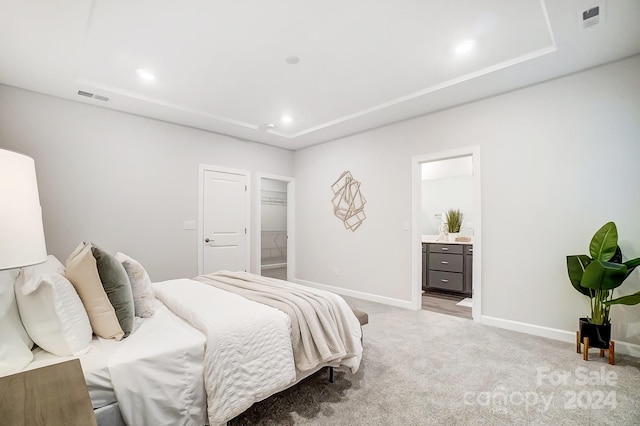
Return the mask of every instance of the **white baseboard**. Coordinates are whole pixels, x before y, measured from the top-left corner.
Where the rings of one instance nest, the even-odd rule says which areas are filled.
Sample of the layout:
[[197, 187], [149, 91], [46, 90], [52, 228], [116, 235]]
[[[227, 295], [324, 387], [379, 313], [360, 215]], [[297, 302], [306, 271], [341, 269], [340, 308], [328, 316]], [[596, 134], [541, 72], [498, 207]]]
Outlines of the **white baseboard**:
[[[556, 340], [575, 344], [576, 338], [576, 332], [569, 331], [509, 320], [483, 315], [481, 323], [487, 325], [538, 336], [550, 338]], [[636, 357], [640, 357], [640, 345], [622, 341], [615, 340], [615, 352]]]
[[412, 303], [404, 300], [386, 297], [368, 293], [342, 288], [299, 279], [294, 279], [293, 282], [303, 285], [327, 291], [341, 295], [383, 304], [402, 308], [415, 310]]

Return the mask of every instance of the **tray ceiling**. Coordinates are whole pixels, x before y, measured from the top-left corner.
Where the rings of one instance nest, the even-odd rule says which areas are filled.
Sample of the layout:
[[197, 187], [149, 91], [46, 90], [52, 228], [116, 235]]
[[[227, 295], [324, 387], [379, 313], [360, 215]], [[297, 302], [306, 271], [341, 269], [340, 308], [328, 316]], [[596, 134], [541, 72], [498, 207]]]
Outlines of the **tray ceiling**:
[[[634, 19], [640, 17], [640, 4], [637, 0], [544, 2], [539, 0], [455, 0], [335, 1], [309, 2], [274, 0], [270, 1], [154, 0], [64, 0], [49, 2], [26, 0], [0, 0], [0, 82], [69, 99], [291, 149], [297, 149], [552, 78], [640, 52], [640, 30]], [[585, 28], [581, 12], [598, 6], [598, 24]]]

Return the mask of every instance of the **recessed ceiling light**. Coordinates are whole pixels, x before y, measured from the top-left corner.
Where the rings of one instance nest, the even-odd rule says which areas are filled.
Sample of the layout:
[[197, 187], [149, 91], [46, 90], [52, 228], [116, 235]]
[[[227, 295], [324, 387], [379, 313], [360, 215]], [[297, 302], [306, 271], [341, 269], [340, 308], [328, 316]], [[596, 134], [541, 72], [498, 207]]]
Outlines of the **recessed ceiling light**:
[[144, 69], [138, 69], [137, 72], [139, 77], [144, 80], [148, 81], [152, 81], [155, 80], [155, 75], [149, 71]]
[[467, 53], [472, 50], [475, 44], [475, 40], [468, 39], [458, 44], [455, 48], [455, 53], [458, 54], [463, 54]]
[[292, 116], [286, 114], [281, 116], [281, 122], [286, 123], [291, 123], [293, 120]]
[[295, 56], [291, 56], [285, 59], [288, 64], [294, 65], [299, 63], [300, 61], [299, 57]]

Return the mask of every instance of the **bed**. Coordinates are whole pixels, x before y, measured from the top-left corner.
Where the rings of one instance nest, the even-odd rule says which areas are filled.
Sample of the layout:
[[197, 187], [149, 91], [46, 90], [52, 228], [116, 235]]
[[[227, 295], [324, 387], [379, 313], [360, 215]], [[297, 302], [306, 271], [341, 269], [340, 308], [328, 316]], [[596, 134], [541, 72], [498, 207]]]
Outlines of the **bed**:
[[[354, 372], [358, 369], [362, 355], [360, 322], [342, 298], [334, 294], [251, 274], [223, 271], [205, 276], [152, 283], [148, 279], [145, 310], [155, 312], [145, 317], [136, 316], [116, 331], [101, 329], [100, 334], [115, 332], [114, 338], [92, 336], [87, 345], [64, 356], [56, 355], [37, 347], [31, 352], [32, 358], [24, 368], [33, 368], [72, 358], [80, 359], [98, 424], [102, 426], [143, 425], [211, 425], [224, 424], [257, 402], [289, 387], [322, 368], [343, 366]], [[60, 274], [60, 264], [54, 264], [31, 273], [31, 279], [43, 280], [47, 274]], [[20, 286], [18, 279], [15, 290], [19, 307], [23, 307], [29, 284]], [[147, 273], [138, 269], [138, 275], [125, 268], [135, 294], [135, 281]], [[28, 309], [20, 309], [24, 325], [34, 335], [32, 323], [29, 327]], [[96, 320], [87, 308], [88, 319], [95, 333]], [[81, 300], [88, 291], [73, 283]], [[53, 293], [63, 294], [57, 283]], [[118, 317], [114, 307], [112, 316]]]

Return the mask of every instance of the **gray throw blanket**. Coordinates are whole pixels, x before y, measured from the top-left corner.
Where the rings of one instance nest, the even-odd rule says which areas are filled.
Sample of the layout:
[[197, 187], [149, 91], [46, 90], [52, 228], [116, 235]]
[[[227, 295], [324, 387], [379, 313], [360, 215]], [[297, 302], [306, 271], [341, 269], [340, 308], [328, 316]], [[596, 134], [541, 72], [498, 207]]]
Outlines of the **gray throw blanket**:
[[329, 292], [314, 289], [289, 282], [244, 272], [219, 271], [215, 273], [196, 277], [195, 280], [242, 296], [246, 298], [278, 309], [289, 315], [292, 324], [291, 336], [294, 358], [297, 369], [302, 372], [313, 369], [322, 364], [333, 363], [350, 367], [353, 373], [357, 371], [362, 355], [361, 331], [359, 322], [347, 304], [341, 297]]

